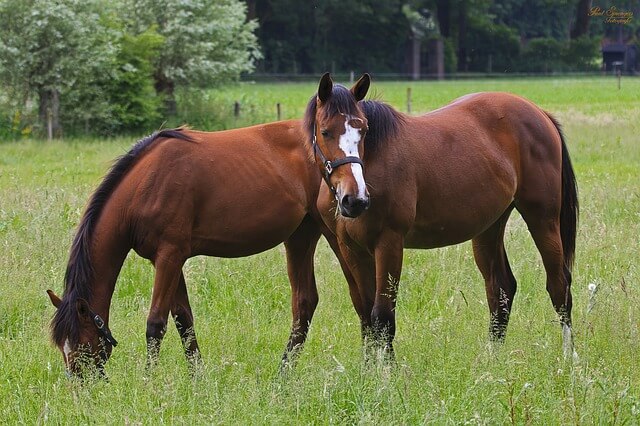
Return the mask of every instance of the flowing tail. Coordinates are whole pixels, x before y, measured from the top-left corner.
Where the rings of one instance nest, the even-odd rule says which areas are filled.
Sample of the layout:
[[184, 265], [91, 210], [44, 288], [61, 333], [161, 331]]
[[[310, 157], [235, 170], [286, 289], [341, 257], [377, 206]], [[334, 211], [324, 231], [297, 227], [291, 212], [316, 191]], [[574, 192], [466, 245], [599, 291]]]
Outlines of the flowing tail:
[[574, 172], [566, 145], [564, 136], [559, 122], [550, 114], [546, 113], [555, 126], [560, 136], [562, 144], [562, 198], [560, 216], [560, 229], [562, 242], [565, 267], [569, 272], [571, 272], [575, 256], [575, 245], [578, 222], [579, 211], [578, 190]]

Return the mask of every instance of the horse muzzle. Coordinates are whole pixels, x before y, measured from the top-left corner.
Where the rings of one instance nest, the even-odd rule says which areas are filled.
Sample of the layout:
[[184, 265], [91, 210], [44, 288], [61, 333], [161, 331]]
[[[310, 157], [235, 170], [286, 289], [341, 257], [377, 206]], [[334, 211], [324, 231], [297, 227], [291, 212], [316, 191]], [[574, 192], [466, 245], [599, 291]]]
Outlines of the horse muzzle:
[[370, 205], [370, 200], [368, 196], [362, 198], [352, 195], [347, 194], [339, 198], [339, 206], [340, 214], [345, 217], [351, 218], [355, 218], [361, 215], [364, 211], [368, 209]]

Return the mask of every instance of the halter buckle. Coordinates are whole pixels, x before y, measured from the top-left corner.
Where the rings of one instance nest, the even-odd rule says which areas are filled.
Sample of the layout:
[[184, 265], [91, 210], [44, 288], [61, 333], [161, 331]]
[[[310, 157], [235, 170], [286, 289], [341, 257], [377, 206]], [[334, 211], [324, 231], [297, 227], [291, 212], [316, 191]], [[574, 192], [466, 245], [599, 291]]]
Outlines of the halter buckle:
[[94, 317], [94, 323], [99, 330], [102, 330], [104, 327], [104, 321], [97, 313]]
[[328, 160], [326, 160], [324, 164], [325, 168], [326, 171], [328, 175], [331, 175], [334, 169], [330, 161]]
[[98, 314], [94, 314], [93, 320], [95, 325], [99, 331], [102, 336], [114, 347], [118, 344], [116, 339], [112, 335], [110, 331], [106, 326], [104, 320]]

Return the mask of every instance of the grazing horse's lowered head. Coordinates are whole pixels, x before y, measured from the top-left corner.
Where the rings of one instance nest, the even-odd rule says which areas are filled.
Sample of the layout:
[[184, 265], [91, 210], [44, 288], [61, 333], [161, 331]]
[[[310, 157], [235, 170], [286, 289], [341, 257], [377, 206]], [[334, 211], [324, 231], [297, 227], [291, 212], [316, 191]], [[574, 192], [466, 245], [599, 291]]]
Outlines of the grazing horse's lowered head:
[[318, 91], [309, 102], [305, 116], [305, 126], [311, 141], [314, 157], [329, 188], [337, 201], [340, 214], [353, 219], [363, 213], [369, 206], [370, 200], [364, 177], [364, 141], [368, 126], [367, 120], [357, 103], [365, 97], [370, 85], [370, 75], [365, 74], [349, 89], [333, 83], [329, 73], [325, 73], [320, 80]]
[[87, 371], [95, 371], [99, 377], [104, 377], [104, 365], [109, 358], [113, 349], [117, 344], [103, 318], [93, 311], [86, 300], [79, 297], [72, 301], [72, 297], [66, 298], [64, 302], [52, 290], [47, 290], [51, 302], [58, 310], [54, 319], [54, 341], [62, 353], [68, 375], [82, 377]]

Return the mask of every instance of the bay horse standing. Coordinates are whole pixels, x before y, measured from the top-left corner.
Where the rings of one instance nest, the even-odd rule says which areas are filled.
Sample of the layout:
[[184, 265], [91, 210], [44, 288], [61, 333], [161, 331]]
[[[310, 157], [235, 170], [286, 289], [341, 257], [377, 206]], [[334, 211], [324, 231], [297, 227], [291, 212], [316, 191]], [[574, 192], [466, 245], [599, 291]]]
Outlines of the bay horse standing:
[[[115, 163], [91, 198], [74, 238], [66, 271], [63, 299], [48, 290], [49, 297], [57, 309], [52, 322], [52, 339], [62, 352], [68, 372], [81, 375], [84, 363], [103, 372], [103, 367], [117, 342], [110, 331], [109, 310], [117, 278], [127, 253], [132, 249], [153, 263], [156, 271], [146, 330], [149, 363], [153, 364], [166, 331], [169, 312], [173, 316], [188, 359], [196, 362], [200, 355], [182, 266], [192, 256], [241, 257], [261, 252], [285, 242], [288, 273], [291, 285], [293, 326], [283, 358], [284, 363], [302, 347], [318, 300], [313, 261], [315, 247], [324, 227], [315, 207], [321, 180], [308, 158], [308, 152], [301, 144], [304, 134], [299, 120], [291, 120], [220, 132], [201, 132], [185, 129], [162, 130], [140, 141]], [[327, 232], [330, 244], [338, 252], [334, 237]]]
[[514, 207], [522, 215], [540, 253], [546, 273], [546, 288], [562, 325], [564, 356], [573, 354], [571, 323], [572, 298], [570, 289], [578, 213], [577, 185], [565, 142], [558, 121], [529, 101], [509, 93], [482, 93], [467, 95], [438, 110], [416, 117], [405, 115], [380, 102], [364, 100], [371, 80], [366, 73], [350, 90], [334, 84], [328, 73], [321, 78], [317, 94], [311, 98], [304, 117], [308, 144], [325, 181], [318, 198], [318, 207], [325, 222], [338, 238], [340, 250], [357, 283], [351, 294], [365, 334], [371, 333], [379, 348], [393, 357], [392, 342], [396, 331], [395, 306], [403, 259], [403, 247], [427, 249], [460, 243], [471, 239], [475, 261], [484, 279], [490, 315], [490, 336], [496, 341], [503, 341], [516, 289], [516, 281], [509, 265], [503, 241], [507, 220]]

